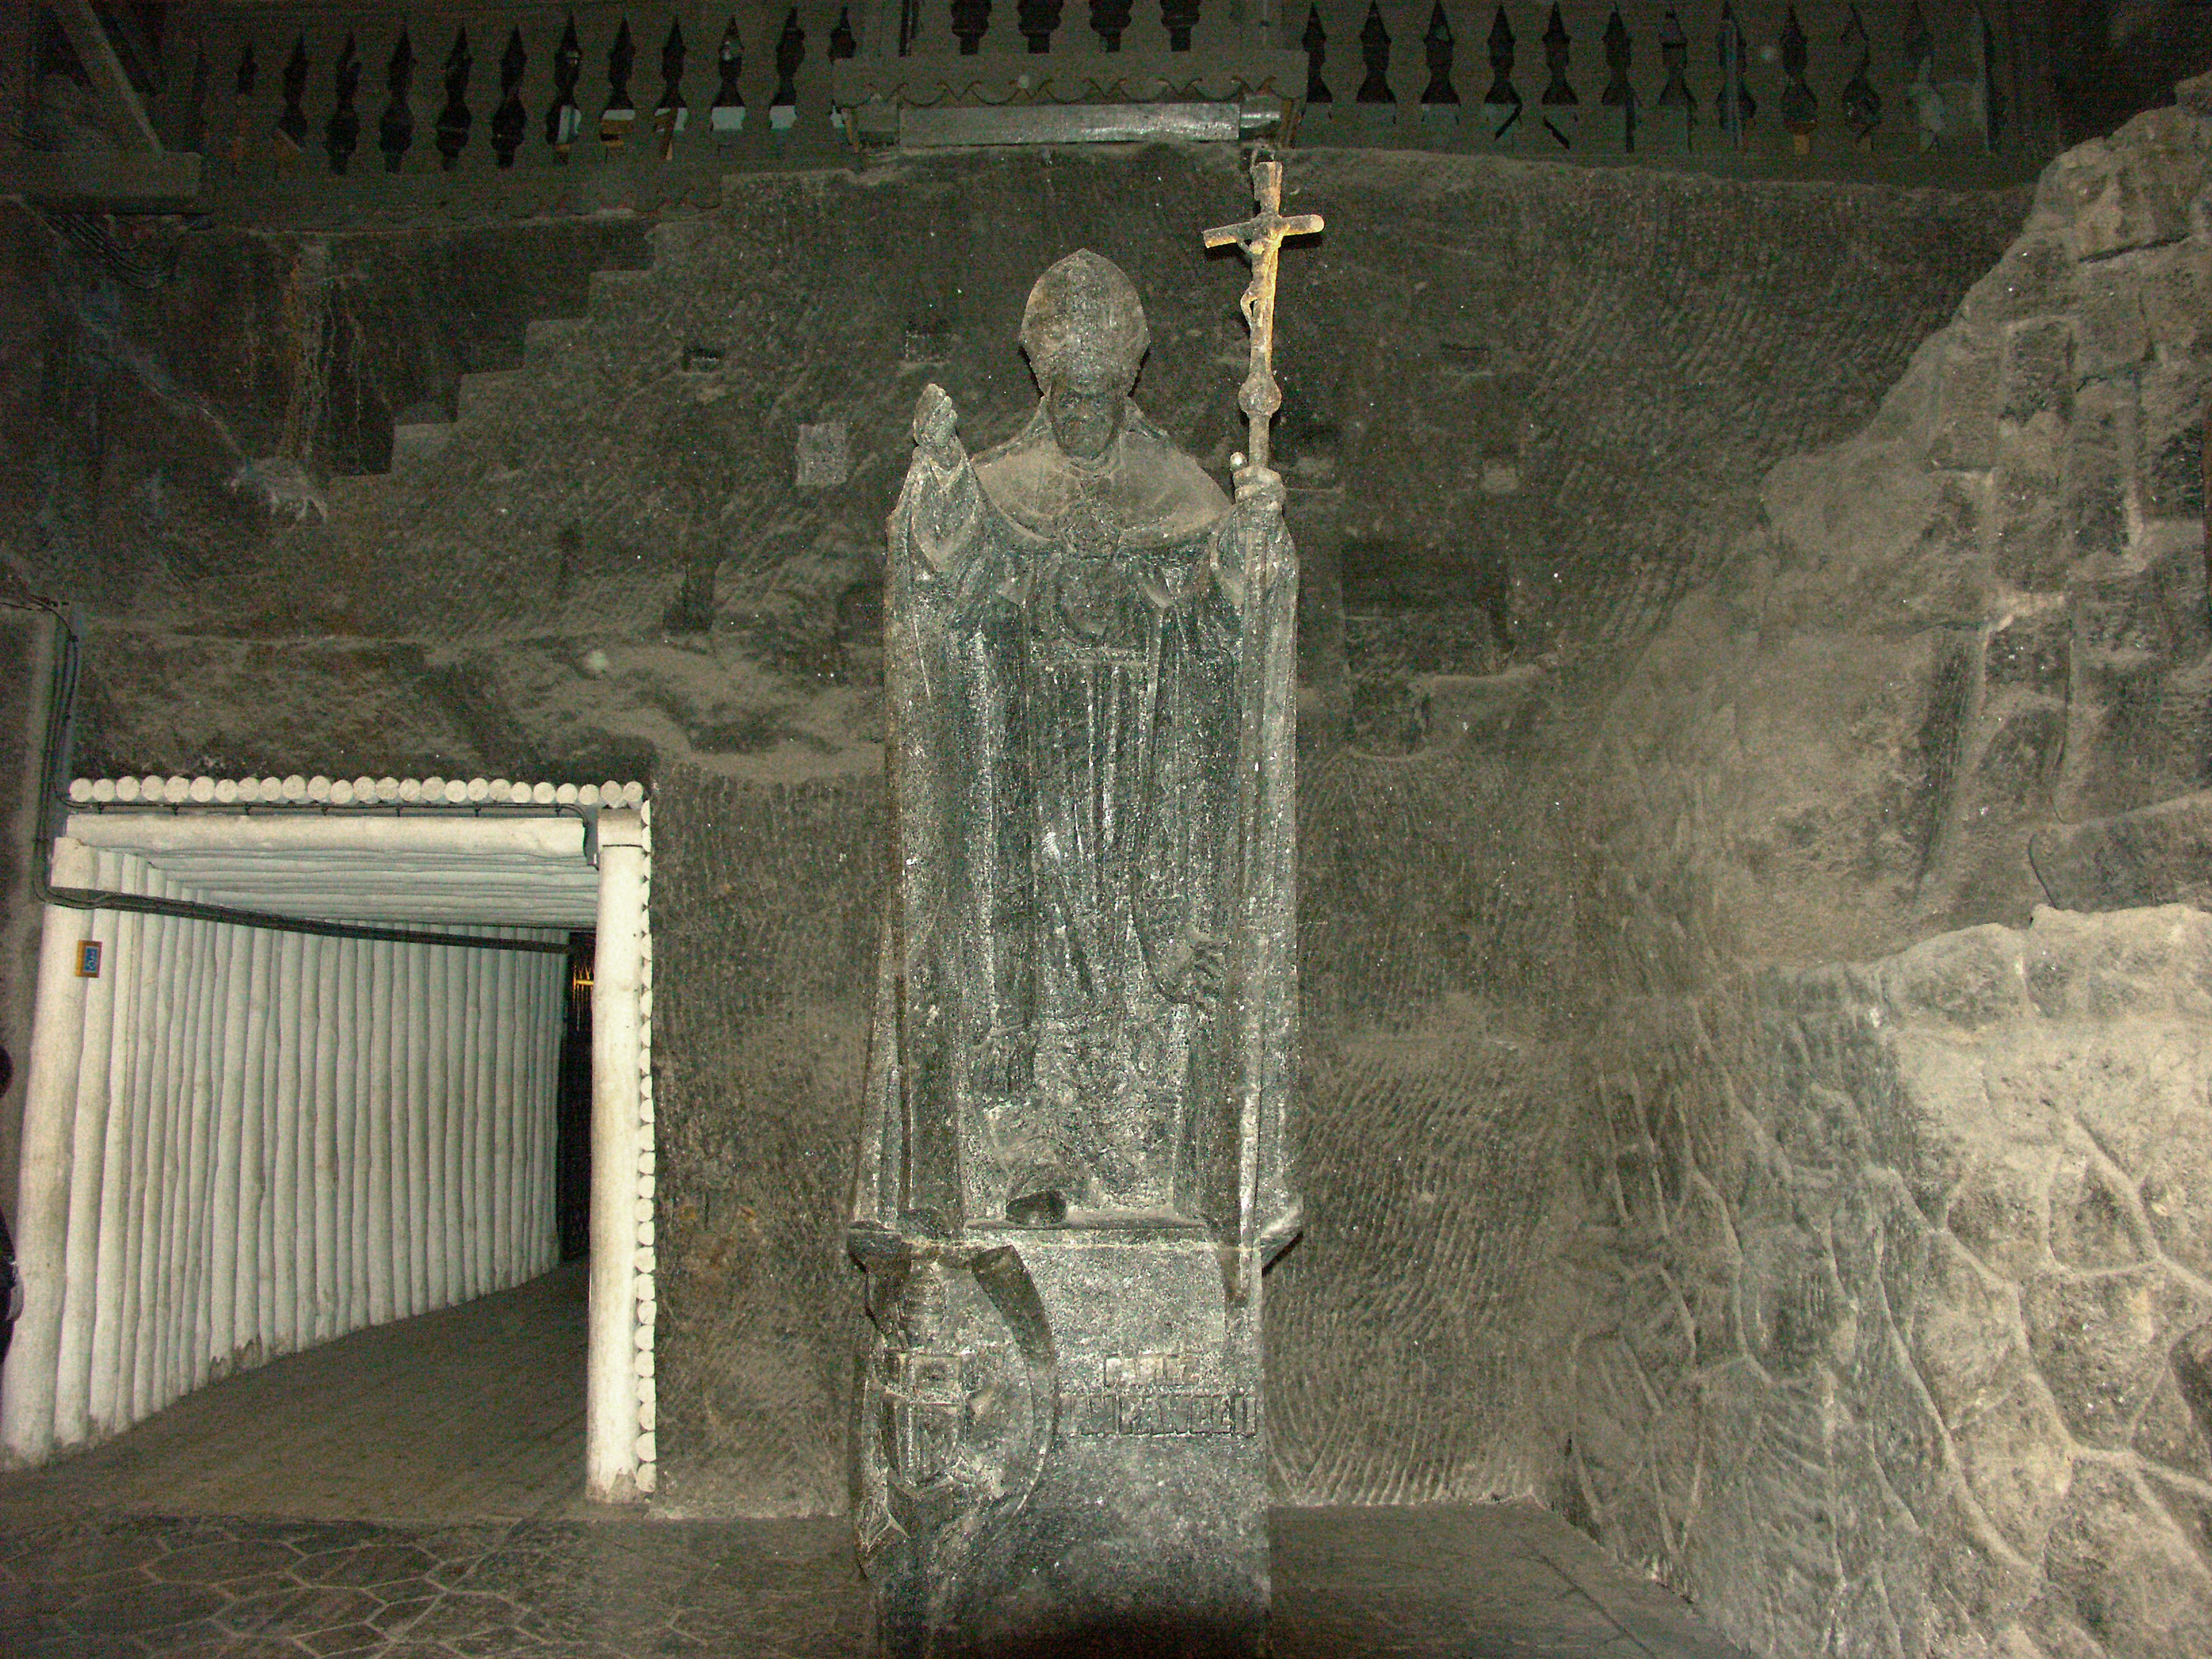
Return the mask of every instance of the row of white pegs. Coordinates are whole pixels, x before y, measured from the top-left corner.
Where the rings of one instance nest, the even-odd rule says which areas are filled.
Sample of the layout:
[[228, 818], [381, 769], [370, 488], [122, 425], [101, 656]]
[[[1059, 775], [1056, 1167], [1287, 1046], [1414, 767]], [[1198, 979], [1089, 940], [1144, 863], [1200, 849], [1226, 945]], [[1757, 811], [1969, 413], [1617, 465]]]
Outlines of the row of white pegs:
[[516, 782], [503, 779], [408, 779], [359, 777], [352, 780], [296, 775], [238, 780], [174, 775], [73, 780], [69, 798], [76, 804], [255, 805], [383, 805], [638, 806], [646, 799], [646, 786], [638, 781], [591, 783]]

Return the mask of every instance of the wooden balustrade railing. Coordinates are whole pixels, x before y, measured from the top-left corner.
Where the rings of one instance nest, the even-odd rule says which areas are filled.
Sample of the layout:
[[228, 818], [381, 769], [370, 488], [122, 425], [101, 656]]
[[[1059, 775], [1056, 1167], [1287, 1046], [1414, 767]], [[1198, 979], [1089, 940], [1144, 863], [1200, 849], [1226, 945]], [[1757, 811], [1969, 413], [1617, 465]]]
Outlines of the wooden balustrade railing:
[[223, 216], [283, 217], [295, 213], [539, 210], [712, 202], [729, 172], [833, 161], [897, 137], [897, 109], [1244, 100], [1245, 124], [1292, 144], [1429, 149], [1603, 164], [1656, 163], [1726, 172], [1960, 184], [2031, 178], [2057, 149], [2040, 9], [2013, 0], [1510, 0], [1503, 5], [1411, 0], [681, 0], [660, 3], [274, 4], [206, 2], [179, 9], [166, 33], [167, 92], [157, 113], [170, 143], [204, 155], [206, 206]]

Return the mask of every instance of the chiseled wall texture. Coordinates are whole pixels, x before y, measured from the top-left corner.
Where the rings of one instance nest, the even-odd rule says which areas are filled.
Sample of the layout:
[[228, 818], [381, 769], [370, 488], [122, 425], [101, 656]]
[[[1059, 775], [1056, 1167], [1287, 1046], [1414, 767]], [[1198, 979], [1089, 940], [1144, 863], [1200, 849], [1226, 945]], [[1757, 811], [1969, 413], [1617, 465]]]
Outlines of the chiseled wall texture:
[[2042, 909], [2029, 929], [1977, 927], [1868, 964], [1769, 971], [1729, 1004], [1653, 1012], [1640, 1067], [1607, 1079], [1590, 1118], [1594, 1219], [1582, 1243], [1607, 1319], [1577, 1346], [1573, 1507], [1604, 1542], [1689, 1590], [1730, 1634], [1761, 1652], [2182, 1659], [2212, 1649], [2212, 915], [2178, 905], [2094, 915]]
[[2205, 414], [2212, 368], [2212, 83], [2195, 82], [2167, 108], [2066, 154], [2045, 174], [2027, 228], [1855, 438], [1776, 467], [1724, 581], [1676, 608], [1607, 705], [1602, 730], [1624, 779], [1600, 798], [1646, 802], [1601, 860], [1622, 937], [1678, 941], [1680, 979], [1620, 990], [1580, 1047], [1584, 1223], [1570, 1253], [1586, 1327], [1572, 1346], [1569, 1513], [1701, 1602], [1736, 1639], [1771, 1654], [1861, 1651], [1948, 1659], [2173, 1659], [2212, 1650], [2212, 1261], [2205, 1028], [2212, 920], [2182, 908], [2080, 915], [2037, 909], [2030, 837], [2206, 788]]

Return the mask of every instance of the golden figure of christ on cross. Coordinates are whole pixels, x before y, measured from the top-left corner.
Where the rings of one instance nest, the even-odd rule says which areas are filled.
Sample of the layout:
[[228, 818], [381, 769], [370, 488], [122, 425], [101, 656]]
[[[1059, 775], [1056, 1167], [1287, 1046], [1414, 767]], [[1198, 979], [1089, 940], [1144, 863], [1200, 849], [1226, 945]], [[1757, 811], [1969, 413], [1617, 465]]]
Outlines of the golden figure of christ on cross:
[[1250, 171], [1258, 212], [1243, 222], [1207, 229], [1202, 235], [1208, 248], [1237, 244], [1252, 266], [1253, 275], [1240, 304], [1250, 331], [1250, 368], [1239, 392], [1239, 405], [1249, 419], [1247, 455], [1232, 465], [1265, 469], [1270, 461], [1269, 426], [1283, 399], [1273, 372], [1273, 319], [1279, 248], [1285, 237], [1315, 234], [1325, 228], [1322, 216], [1312, 213], [1285, 217], [1280, 212], [1281, 165], [1263, 155], [1255, 159]]

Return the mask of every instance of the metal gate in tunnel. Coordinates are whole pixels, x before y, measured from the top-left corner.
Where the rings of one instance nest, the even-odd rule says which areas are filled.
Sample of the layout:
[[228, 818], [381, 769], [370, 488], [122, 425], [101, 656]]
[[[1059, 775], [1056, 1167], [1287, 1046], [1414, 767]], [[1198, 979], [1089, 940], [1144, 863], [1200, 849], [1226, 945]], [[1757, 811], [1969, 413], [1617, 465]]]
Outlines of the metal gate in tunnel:
[[179, 778], [112, 801], [112, 786], [79, 784], [53, 850], [26, 1097], [17, 1227], [25, 1304], [0, 1387], [0, 1446], [21, 1464], [105, 1438], [224, 1375], [365, 1328], [451, 1306], [535, 1279], [560, 1260], [558, 1110], [574, 933], [593, 932], [590, 1136], [592, 1157], [586, 1462], [595, 1497], [652, 1487], [650, 1201], [643, 1024], [650, 971], [645, 910], [647, 809], [639, 787], [509, 787], [447, 799], [443, 783], [362, 792], [368, 798], [216, 801], [212, 789]]

